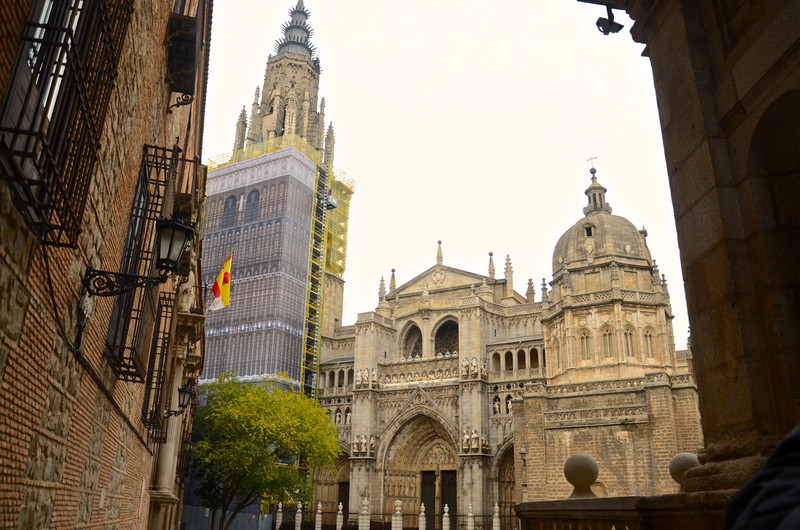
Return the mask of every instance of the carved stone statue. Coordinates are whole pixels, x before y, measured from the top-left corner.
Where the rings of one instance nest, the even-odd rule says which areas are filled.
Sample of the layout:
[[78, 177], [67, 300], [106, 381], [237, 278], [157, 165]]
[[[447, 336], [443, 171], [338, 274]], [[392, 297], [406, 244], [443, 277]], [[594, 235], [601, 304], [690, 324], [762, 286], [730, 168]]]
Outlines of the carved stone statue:
[[366, 436], [362, 435], [361, 439], [361, 443], [360, 445], [362, 454], [366, 455], [367, 453], [367, 447], [368, 441]]
[[464, 378], [468, 378], [469, 374], [469, 363], [468, 359], [464, 358], [462, 361], [462, 377]]
[[469, 429], [464, 429], [462, 435], [462, 447], [466, 452], [469, 448], [470, 444], [470, 440]]
[[484, 452], [488, 451], [489, 447], [489, 445], [487, 437], [485, 433], [481, 433], [481, 447]]
[[374, 436], [370, 436], [369, 447], [369, 453], [373, 456], [375, 456], [375, 446], [376, 442]]
[[474, 356], [472, 359], [471, 368], [471, 374], [474, 378], [478, 376], [478, 365], [477, 360]]
[[472, 431], [471, 442], [471, 447], [474, 451], [479, 449], [479, 435], [477, 430], [473, 429]]
[[495, 400], [493, 404], [493, 413], [496, 415], [500, 414], [500, 405], [499, 400]]
[[355, 380], [354, 382], [356, 388], [360, 386], [362, 381], [361, 374], [361, 370], [356, 371]]
[[507, 414], [509, 415], [513, 415], [513, 407], [512, 402], [510, 397], [509, 397], [506, 402]]
[[377, 387], [377, 373], [375, 369], [373, 369], [372, 372], [371, 380], [372, 384], [373, 387]]
[[340, 410], [337, 409], [335, 415], [335, 423], [337, 424], [341, 423], [341, 414]]
[[345, 422], [345, 424], [350, 424], [351, 422], [351, 413], [348, 409], [348, 411], [346, 411]]

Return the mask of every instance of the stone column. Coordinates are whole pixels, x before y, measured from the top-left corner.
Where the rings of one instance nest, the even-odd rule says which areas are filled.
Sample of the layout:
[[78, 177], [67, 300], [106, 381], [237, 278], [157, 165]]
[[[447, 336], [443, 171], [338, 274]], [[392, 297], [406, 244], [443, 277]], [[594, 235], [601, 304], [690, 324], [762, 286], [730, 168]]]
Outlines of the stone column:
[[298, 501], [295, 522], [295, 530], [301, 530], [302, 518], [302, 503]]
[[359, 514], [358, 521], [358, 530], [370, 530], [370, 523], [369, 502], [365, 496], [361, 502], [361, 510]]
[[401, 511], [402, 507], [402, 503], [399, 499], [394, 502], [395, 511], [392, 515], [391, 530], [402, 530], [403, 528], [402, 512]]

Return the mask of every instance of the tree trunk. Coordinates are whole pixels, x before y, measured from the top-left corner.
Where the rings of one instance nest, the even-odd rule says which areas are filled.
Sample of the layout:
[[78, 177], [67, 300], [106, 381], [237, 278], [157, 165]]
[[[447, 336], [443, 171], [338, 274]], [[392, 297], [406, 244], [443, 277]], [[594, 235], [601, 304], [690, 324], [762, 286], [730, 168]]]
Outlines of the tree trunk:
[[212, 510], [211, 526], [211, 530], [216, 530], [217, 508]]

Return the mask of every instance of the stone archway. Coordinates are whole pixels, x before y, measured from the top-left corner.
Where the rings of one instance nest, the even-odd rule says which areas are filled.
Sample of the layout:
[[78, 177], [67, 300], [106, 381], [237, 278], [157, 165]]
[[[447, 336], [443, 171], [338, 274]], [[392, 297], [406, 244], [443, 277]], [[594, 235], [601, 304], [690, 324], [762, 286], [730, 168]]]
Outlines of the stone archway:
[[509, 445], [500, 459], [497, 469], [498, 477], [498, 503], [500, 511], [501, 530], [511, 530], [518, 526], [516, 516], [513, 507], [517, 502], [517, 494], [515, 486], [515, 479], [514, 456], [513, 445]]
[[338, 510], [339, 501], [343, 504], [343, 513], [348, 515], [349, 503], [350, 465], [348, 456], [342, 455], [330, 466], [317, 470], [315, 481], [315, 492], [316, 500], [312, 506], [316, 507], [316, 502], [321, 502], [323, 506], [323, 524], [335, 524], [335, 515]]
[[452, 515], [457, 514], [458, 494], [458, 459], [456, 446], [449, 432], [437, 421], [431, 417], [420, 414], [412, 418], [403, 424], [392, 438], [384, 455], [383, 513], [389, 514], [394, 511], [394, 501], [400, 499], [403, 503], [403, 513], [414, 514], [419, 512], [420, 503], [425, 502], [427, 523], [425, 527], [432, 529], [441, 527], [441, 515], [444, 504], [448, 504]]

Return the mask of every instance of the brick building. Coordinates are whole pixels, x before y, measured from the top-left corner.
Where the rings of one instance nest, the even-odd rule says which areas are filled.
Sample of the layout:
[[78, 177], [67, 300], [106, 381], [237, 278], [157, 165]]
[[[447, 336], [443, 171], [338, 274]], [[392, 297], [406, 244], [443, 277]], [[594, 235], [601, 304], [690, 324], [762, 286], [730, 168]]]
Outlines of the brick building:
[[[194, 279], [201, 277], [201, 232], [203, 213], [204, 167], [199, 165], [212, 0], [161, 2], [145, 0], [86, 0], [79, 2], [12, 0], [3, 4], [0, 48], [0, 285], [4, 291], [0, 312], [0, 528], [174, 528], [188, 462], [183, 443], [190, 431], [190, 415], [179, 406], [179, 388], [192, 387], [203, 364], [203, 301]], [[182, 233], [189, 235], [188, 248], [179, 262], [161, 262], [158, 237]]]

